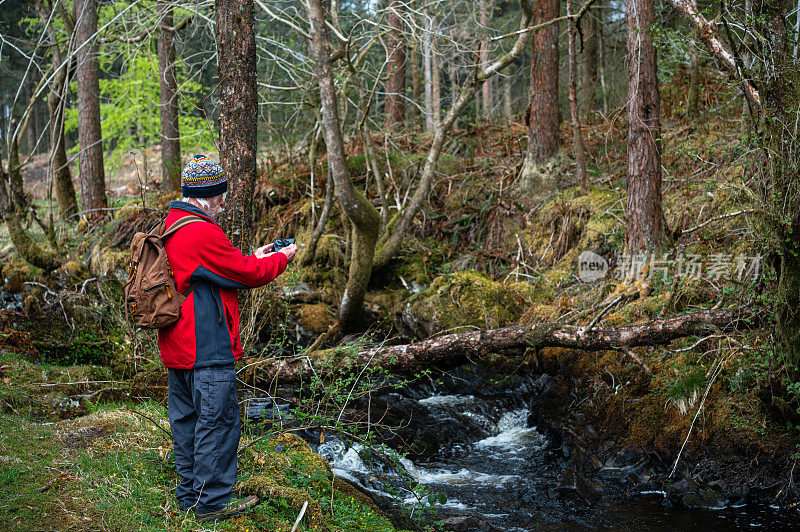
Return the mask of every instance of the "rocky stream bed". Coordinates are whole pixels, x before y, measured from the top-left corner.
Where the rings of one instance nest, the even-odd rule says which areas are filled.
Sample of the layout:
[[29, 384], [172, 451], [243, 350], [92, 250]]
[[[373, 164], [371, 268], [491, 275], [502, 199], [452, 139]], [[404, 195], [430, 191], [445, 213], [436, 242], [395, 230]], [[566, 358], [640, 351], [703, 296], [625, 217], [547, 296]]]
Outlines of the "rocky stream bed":
[[[438, 506], [438, 518], [443, 519], [448, 530], [471, 531], [588, 530], [679, 530], [692, 529], [733, 530], [745, 528], [792, 529], [800, 518], [798, 510], [773, 504], [769, 490], [743, 484], [746, 479], [706, 481], [697, 475], [684, 477], [707, 457], [683, 457], [675, 475], [669, 476], [675, 458], [623, 447], [609, 439], [598, 445], [597, 429], [587, 424], [573, 395], [564, 393], [563, 379], [544, 374], [510, 378], [502, 385], [487, 386], [490, 372], [472, 366], [458, 368], [437, 384], [420, 384], [371, 396], [370, 411], [388, 424], [405, 420], [409, 423], [397, 431], [385, 431], [379, 449], [330, 436], [321, 439], [319, 430], [302, 433], [314, 451], [329, 461], [335, 475], [358, 485], [389, 513], [400, 504], [411, 507], [418, 501], [411, 488], [418, 483], [446, 496], [446, 502]], [[561, 411], [551, 407], [557, 401], [573, 402], [574, 416], [554, 418]], [[770, 463], [752, 467], [751, 482], [768, 474]], [[258, 408], [252, 408], [251, 417], [258, 419]]]

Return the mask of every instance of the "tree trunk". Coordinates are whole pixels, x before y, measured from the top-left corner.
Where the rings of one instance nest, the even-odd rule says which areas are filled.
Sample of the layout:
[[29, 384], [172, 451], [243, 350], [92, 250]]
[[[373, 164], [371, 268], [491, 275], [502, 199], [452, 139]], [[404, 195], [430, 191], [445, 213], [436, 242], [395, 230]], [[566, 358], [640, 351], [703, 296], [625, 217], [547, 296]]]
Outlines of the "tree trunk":
[[[580, 185], [580, 190], [581, 194], [586, 194], [587, 190], [586, 164], [577, 99], [576, 76], [577, 67], [576, 62], [575, 35], [575, 24], [571, 21], [567, 21], [568, 27], [569, 93], [570, 106], [572, 122], [572, 136], [574, 156], [576, 160], [577, 168], [577, 175]], [[571, 0], [566, 0], [567, 15], [571, 15]]]
[[[748, 135], [751, 131], [751, 125], [753, 121], [753, 115], [750, 102], [747, 97], [743, 95], [742, 102], [742, 119], [740, 129], [741, 135]], [[753, 44], [752, 39], [748, 32], [745, 37], [744, 42], [741, 50], [742, 62], [746, 69], [751, 69], [753, 59], [749, 51], [750, 48]], [[744, 0], [743, 9], [743, 14], [746, 19], [751, 16], [752, 10], [752, 0]], [[800, 20], [800, 13], [798, 13], [798, 20]]]
[[29, 263], [48, 272], [57, 269], [61, 263], [58, 256], [51, 251], [44, 248], [30, 236], [22, 226], [19, 215], [10, 197], [9, 184], [21, 181], [19, 174], [20, 170], [19, 164], [18, 143], [14, 138], [9, 144], [9, 150], [8, 173], [0, 159], [0, 215], [5, 223], [8, 231], [9, 237], [20, 256]]
[[340, 305], [338, 319], [340, 330], [344, 332], [355, 329], [363, 322], [363, 300], [372, 269], [372, 263], [379, 227], [380, 219], [377, 211], [365, 197], [355, 189], [349, 175], [344, 148], [330, 57], [330, 51], [324, 19], [324, 15], [320, 0], [305, 0], [312, 34], [312, 49], [319, 86], [322, 109], [322, 129], [325, 137], [329, 169], [329, 179], [333, 179], [336, 193], [341, 209], [353, 226], [349, 273], [348, 280]]
[[656, 51], [653, 42], [651, 30], [654, 24], [652, 0], [627, 0], [626, 14], [627, 26], [627, 54], [628, 88], [627, 120], [628, 124], [627, 149], [626, 251], [630, 253], [651, 252], [662, 248], [664, 241], [661, 204], [661, 152], [660, 107], [657, 73]]
[[[483, 69], [487, 66], [489, 57], [488, 50], [489, 43], [487, 30], [489, 17], [488, 14], [489, 8], [487, 5], [487, 0], [479, 0], [479, 21], [483, 31], [484, 35], [481, 41], [480, 56], [480, 61]], [[490, 121], [493, 104], [493, 98], [491, 82], [483, 83], [481, 90], [482, 108], [482, 115], [484, 120]]]
[[[688, 120], [693, 121], [699, 119], [699, 84], [700, 80], [699, 61], [697, 53], [693, 51], [690, 54], [689, 88], [687, 98], [687, 105], [686, 112]], [[697, 7], [697, 0], [692, 0], [695, 10]], [[691, 43], [692, 48], [696, 45], [694, 38]]]
[[432, 133], [435, 129], [435, 124], [433, 98], [433, 61], [432, 34], [433, 22], [425, 33], [423, 40], [423, 54], [425, 86], [425, 128], [428, 133]]
[[422, 73], [420, 65], [419, 43], [415, 39], [413, 43], [410, 47], [410, 51], [412, 75], [412, 96], [413, 104], [409, 109], [409, 121], [415, 128], [420, 126], [420, 109], [422, 89]]
[[252, 246], [253, 230], [253, 200], [256, 177], [257, 123], [258, 115], [257, 66], [253, 0], [215, 0], [216, 37], [220, 86], [220, 162], [228, 177], [228, 198], [222, 215], [222, 225], [234, 245], [248, 254]]
[[[66, 141], [64, 133], [64, 112], [66, 104], [65, 98], [68, 85], [67, 74], [68, 68], [60, 68], [65, 60], [58, 43], [58, 37], [51, 24], [48, 29], [54, 64], [58, 70], [52, 80], [48, 97], [48, 109], [51, 127], [50, 136], [50, 176], [52, 180], [61, 219], [66, 220], [78, 212], [76, 196], [66, 152]], [[37, 0], [36, 5], [41, 20], [47, 20], [49, 15], [41, 0]], [[67, 24], [67, 34], [71, 35], [74, 29], [71, 25]], [[72, 52], [68, 46], [67, 57]]]
[[596, 30], [597, 30], [598, 60], [598, 71], [600, 86], [603, 115], [608, 115], [608, 98], [606, 78], [606, 45], [603, 34], [604, 20], [603, 10], [599, 9], [596, 14], [598, 18]]
[[585, 22], [584, 26], [585, 30], [583, 42], [584, 47], [583, 52], [584, 59], [583, 64], [583, 96], [587, 113], [596, 109], [597, 105], [596, 95], [597, 91], [598, 71], [598, 23], [594, 10], [589, 10], [583, 18]]
[[170, 2], [160, 1], [157, 6], [161, 23], [159, 29], [157, 46], [159, 62], [160, 101], [162, 160], [162, 189], [170, 191], [180, 191], [181, 156], [180, 145], [178, 96], [175, 72], [175, 65], [174, 32], [164, 28], [174, 26], [173, 8]]
[[78, 133], [80, 150], [79, 155], [79, 176], [81, 192], [81, 204], [88, 220], [93, 221], [99, 220], [106, 214], [101, 210], [108, 207], [105, 189], [105, 183], [99, 97], [99, 63], [97, 57], [98, 48], [95, 35], [98, 21], [97, 0], [76, 0], [74, 5], [76, 22], [76, 41], [79, 46], [91, 40], [91, 44], [82, 47], [77, 53]]
[[317, 352], [311, 357], [300, 357], [275, 361], [259, 367], [259, 378], [265, 381], [296, 382], [309, 377], [320, 377], [342, 372], [358, 370], [368, 366], [379, 367], [391, 373], [408, 374], [432, 367], [447, 369], [498, 353], [553, 347], [594, 351], [609, 351], [645, 346], [666, 345], [677, 339], [714, 333], [752, 329], [759, 326], [758, 314], [749, 309], [739, 311], [721, 310], [700, 311], [632, 326], [599, 328], [567, 326], [559, 328], [549, 323], [450, 334], [407, 345], [377, 347], [354, 353], [338, 348]]
[[[25, 152], [28, 154], [33, 154], [36, 145], [35, 120], [29, 119], [27, 125], [25, 132], [26, 146]], [[30, 101], [33, 94], [32, 89], [35, 85], [33, 78], [33, 74], [29, 72], [25, 79], [25, 89], [24, 93], [26, 102]]]
[[512, 93], [513, 84], [511, 76], [505, 78], [503, 85], [503, 105], [504, 113], [505, 117], [508, 122], [512, 122], [513, 118], [512, 96], [511, 91]]
[[[441, 68], [439, 55], [435, 44], [435, 40], [432, 39], [431, 43], [432, 69], [432, 101], [433, 121], [434, 129], [439, 129], [442, 120], [441, 109]], [[436, 27], [436, 22], [434, 18], [433, 27]]]
[[[558, 32], [558, 24], [554, 24], [534, 34], [532, 40], [531, 63], [531, 84], [530, 103], [527, 114], [528, 132], [528, 146], [521, 176], [522, 186], [530, 190], [540, 190], [554, 185], [551, 173], [545, 166], [557, 155], [559, 148], [558, 67], [559, 63]], [[559, 17], [559, 0], [544, 0], [534, 4], [534, 25]]]
[[437, 127], [421, 175], [420, 182], [408, 203], [390, 222], [382, 234], [375, 255], [374, 268], [379, 269], [385, 267], [400, 247], [404, 237], [416, 215], [428, 197], [433, 181], [436, 166], [448, 134], [456, 120], [473, 100], [482, 85], [520, 56], [526, 47], [533, 30], [529, 25], [533, 16], [527, 0], [521, 0], [520, 4], [523, 12], [521, 27], [529, 30], [521, 33], [510, 51], [504, 54], [485, 68], [478, 68], [462, 87], [454, 87], [454, 101], [441, 123]]
[[699, 117], [699, 100], [700, 88], [699, 86], [700, 80], [699, 59], [697, 53], [692, 53], [690, 57], [689, 90], [688, 90], [686, 114], [688, 119], [695, 122]]
[[795, 381], [800, 364], [800, 172], [796, 163], [800, 155], [800, 144], [796, 132], [796, 114], [800, 104], [800, 87], [785, 15], [784, 3], [780, 0], [769, 0], [753, 6], [757, 32], [766, 37], [762, 50], [768, 60], [761, 58], [760, 92], [763, 96], [764, 128], [762, 146], [766, 160], [763, 166], [769, 174], [763, 190], [759, 190], [760, 197], [769, 198], [772, 203], [769, 207], [773, 214], [773, 236], [780, 259], [776, 303], [777, 331], [785, 347], [788, 361], [794, 366]]
[[388, 13], [388, 22], [390, 29], [387, 39], [387, 43], [389, 54], [387, 58], [389, 79], [386, 88], [387, 95], [386, 100], [386, 128], [402, 127], [405, 119], [405, 98], [406, 58], [406, 48], [403, 35], [402, 19], [404, 6], [404, 0], [391, 0]]
[[50, 173], [53, 180], [60, 219], [65, 220], [78, 213], [77, 201], [66, 151], [66, 141], [64, 133], [64, 117], [65, 103], [63, 99], [66, 89], [66, 69], [61, 69], [56, 75], [51, 86], [48, 103], [51, 125], [51, 154]]

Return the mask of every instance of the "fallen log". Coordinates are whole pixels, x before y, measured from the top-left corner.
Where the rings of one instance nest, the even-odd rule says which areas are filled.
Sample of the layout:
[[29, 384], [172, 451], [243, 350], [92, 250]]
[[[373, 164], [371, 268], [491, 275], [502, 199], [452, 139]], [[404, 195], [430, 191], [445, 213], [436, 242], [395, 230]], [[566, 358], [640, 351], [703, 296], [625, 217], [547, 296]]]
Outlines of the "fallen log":
[[376, 347], [356, 351], [351, 347], [341, 346], [298, 357], [264, 360], [257, 373], [259, 379], [297, 382], [315, 375], [321, 377], [346, 370], [359, 370], [366, 366], [379, 366], [393, 373], [407, 373], [427, 367], [454, 367], [472, 358], [527, 348], [561, 347], [592, 351], [629, 349], [634, 347], [664, 345], [680, 338], [756, 328], [762, 321], [758, 312], [749, 308], [722, 310], [704, 310], [622, 327], [561, 326], [548, 322], [494, 329], [449, 334], [410, 344]]

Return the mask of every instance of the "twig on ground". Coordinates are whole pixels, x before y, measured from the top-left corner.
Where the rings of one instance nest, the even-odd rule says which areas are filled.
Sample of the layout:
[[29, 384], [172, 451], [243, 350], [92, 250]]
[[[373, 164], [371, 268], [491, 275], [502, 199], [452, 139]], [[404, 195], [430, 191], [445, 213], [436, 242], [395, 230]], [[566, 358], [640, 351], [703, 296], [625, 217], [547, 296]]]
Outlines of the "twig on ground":
[[626, 355], [632, 359], [644, 369], [647, 373], [652, 375], [652, 372], [648, 365], [630, 349], [625, 346], [620, 346], [620, 348]]
[[158, 422], [151, 417], [143, 413], [133, 409], [127, 407], [127, 410], [134, 414], [143, 418], [151, 422], [168, 435], [171, 440], [172, 436], [170, 431], [166, 429]]
[[296, 532], [308, 506], [308, 501], [303, 501], [303, 505], [297, 518], [291, 530], [291, 532]]
[[686, 437], [677, 456], [671, 472], [667, 478], [671, 478], [675, 473], [684, 448], [687, 444], [696, 420], [703, 407], [708, 394], [716, 378], [721, 372], [723, 364], [722, 361], [718, 361], [716, 368], [712, 368], [713, 373], [704, 394], [700, 404], [694, 416]]

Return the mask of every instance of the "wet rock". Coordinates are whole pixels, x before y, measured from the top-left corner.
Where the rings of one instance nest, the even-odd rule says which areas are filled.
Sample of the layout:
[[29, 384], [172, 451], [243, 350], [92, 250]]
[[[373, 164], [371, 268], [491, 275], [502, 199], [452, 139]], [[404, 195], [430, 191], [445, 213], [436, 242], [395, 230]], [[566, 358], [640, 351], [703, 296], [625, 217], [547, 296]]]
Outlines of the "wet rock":
[[716, 509], [725, 507], [727, 504], [727, 500], [718, 492], [712, 488], [708, 488], [700, 491], [694, 491], [684, 494], [681, 500], [684, 507], [691, 509]]
[[59, 419], [71, 419], [88, 414], [88, 406], [86, 396], [74, 396], [72, 397], [67, 397], [54, 401], [53, 406]]
[[12, 293], [0, 290], [0, 308], [8, 310], [17, 310], [23, 307], [23, 293]]
[[501, 529], [494, 526], [483, 518], [475, 516], [452, 516], [442, 520], [443, 525], [445, 530], [449, 532], [500, 532]]
[[559, 498], [575, 502], [581, 502], [590, 503], [597, 499], [597, 493], [591, 482], [573, 468], [567, 468], [559, 477], [560, 484], [557, 489]]

